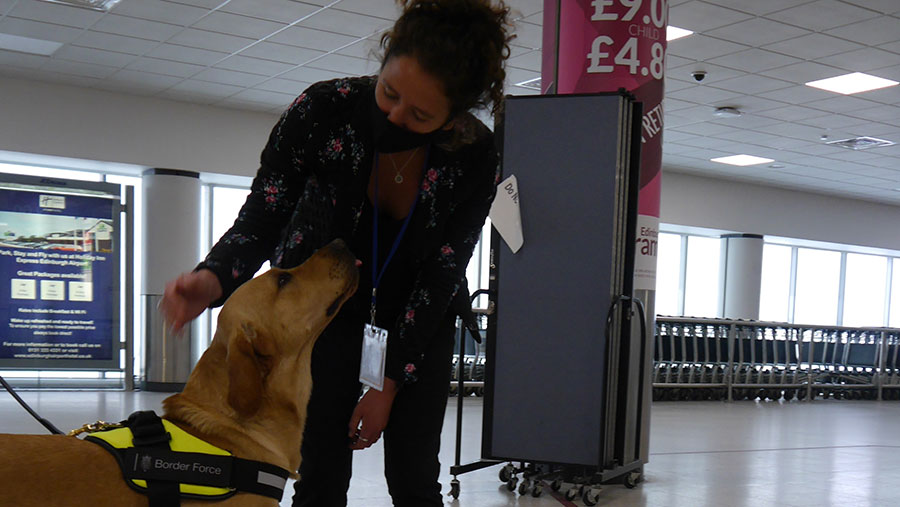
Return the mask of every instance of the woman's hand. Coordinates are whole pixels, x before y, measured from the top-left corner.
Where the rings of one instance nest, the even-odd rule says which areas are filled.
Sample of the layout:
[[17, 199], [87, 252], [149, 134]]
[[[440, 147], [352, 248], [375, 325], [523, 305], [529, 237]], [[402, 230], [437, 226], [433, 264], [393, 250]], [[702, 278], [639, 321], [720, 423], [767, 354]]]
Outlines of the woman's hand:
[[388, 422], [393, 402], [398, 388], [396, 382], [389, 378], [385, 378], [382, 392], [370, 388], [356, 406], [349, 424], [350, 449], [359, 450], [367, 448], [377, 442]]
[[184, 273], [166, 284], [163, 297], [159, 304], [159, 309], [166, 323], [175, 334], [179, 333], [183, 326], [198, 316], [214, 301], [220, 298], [222, 294], [222, 288], [216, 276], [211, 270], [202, 269], [194, 272]]

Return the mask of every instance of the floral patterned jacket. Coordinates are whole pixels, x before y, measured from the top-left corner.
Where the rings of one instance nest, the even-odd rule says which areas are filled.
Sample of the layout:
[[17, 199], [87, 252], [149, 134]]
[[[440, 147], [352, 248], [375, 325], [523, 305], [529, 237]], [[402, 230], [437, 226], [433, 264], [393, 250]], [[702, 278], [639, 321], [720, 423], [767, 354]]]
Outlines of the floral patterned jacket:
[[[223, 286], [223, 298], [212, 305], [219, 305], [242, 283], [248, 280], [267, 258], [278, 268], [298, 265], [333, 238], [351, 239], [359, 223], [374, 155], [370, 117], [375, 81], [372, 76], [333, 80], [314, 84], [296, 99], [273, 128], [248, 197], [231, 229], [221, 238], [198, 268], [212, 269]], [[429, 151], [417, 205], [407, 228], [415, 278], [414, 286], [389, 335], [386, 376], [399, 381], [415, 382], [417, 367], [431, 338], [446, 319], [450, 303], [465, 280], [465, 271], [494, 197], [499, 174], [498, 157], [491, 132], [471, 115], [457, 124], [457, 137], [469, 139], [459, 147], [433, 146]]]

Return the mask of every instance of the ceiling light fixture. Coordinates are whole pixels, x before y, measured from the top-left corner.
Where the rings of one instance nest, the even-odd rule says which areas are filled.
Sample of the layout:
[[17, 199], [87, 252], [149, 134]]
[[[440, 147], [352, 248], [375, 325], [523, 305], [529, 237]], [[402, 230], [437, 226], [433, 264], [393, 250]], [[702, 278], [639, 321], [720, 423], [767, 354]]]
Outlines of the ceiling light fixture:
[[667, 42], [679, 39], [693, 34], [694, 32], [689, 30], [670, 25], [666, 28], [666, 38]]
[[726, 106], [724, 107], [718, 107], [714, 110], [713, 115], [717, 117], [724, 118], [733, 118], [742, 116], [743, 113], [738, 109], [734, 107]]
[[876, 147], [890, 146], [895, 144], [894, 142], [876, 138], [863, 136], [861, 137], [851, 138], [827, 142], [825, 144], [837, 146], [854, 150], [863, 150]]
[[746, 166], [755, 165], [774, 162], [774, 159], [765, 158], [753, 156], [751, 155], [742, 154], [730, 156], [709, 159], [714, 162], [738, 166]]
[[900, 84], [896, 81], [882, 78], [858, 72], [853, 73], [820, 80], [804, 83], [808, 86], [846, 95], [858, 93], [894, 86]]
[[83, 8], [106, 12], [113, 8], [121, 0], [41, 0], [45, 2], [63, 4]]
[[47, 56], [51, 55], [57, 51], [64, 44], [56, 42], [13, 35], [0, 33], [0, 49], [18, 52]]

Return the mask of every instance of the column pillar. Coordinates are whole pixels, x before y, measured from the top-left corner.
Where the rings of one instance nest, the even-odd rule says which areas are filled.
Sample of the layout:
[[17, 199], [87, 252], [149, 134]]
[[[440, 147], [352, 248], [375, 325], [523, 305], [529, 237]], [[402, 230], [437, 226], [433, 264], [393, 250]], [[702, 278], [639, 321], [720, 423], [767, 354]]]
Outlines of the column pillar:
[[724, 318], [758, 320], [759, 316], [760, 292], [764, 238], [760, 234], [728, 234], [723, 236], [725, 253], [724, 263], [722, 314]]
[[195, 266], [200, 256], [199, 243], [201, 208], [201, 190], [198, 172], [156, 168], [146, 170], [142, 176], [143, 200], [144, 204], [142, 245], [143, 259], [142, 325], [144, 342], [144, 390], [176, 392], [182, 390], [192, 368], [192, 347], [191, 326], [185, 326], [182, 336], [173, 336], [166, 327], [158, 309], [166, 282]]

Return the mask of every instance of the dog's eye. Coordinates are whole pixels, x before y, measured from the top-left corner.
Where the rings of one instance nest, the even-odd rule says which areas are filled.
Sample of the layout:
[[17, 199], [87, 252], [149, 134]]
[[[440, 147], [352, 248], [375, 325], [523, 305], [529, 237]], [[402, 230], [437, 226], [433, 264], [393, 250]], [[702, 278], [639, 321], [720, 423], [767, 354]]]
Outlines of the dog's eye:
[[278, 279], [277, 283], [279, 288], [283, 288], [285, 286], [290, 282], [292, 278], [291, 274], [286, 272], [283, 272], [278, 275]]

